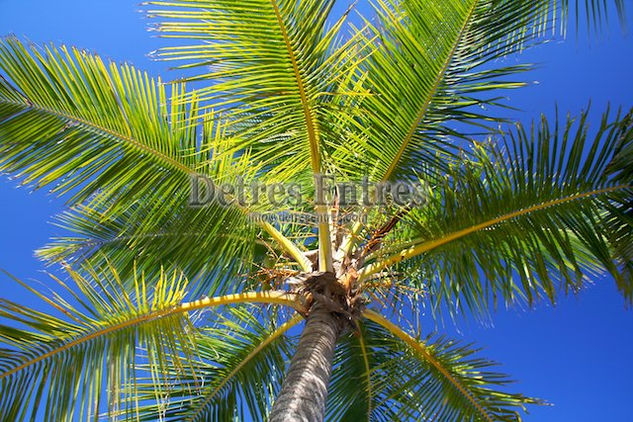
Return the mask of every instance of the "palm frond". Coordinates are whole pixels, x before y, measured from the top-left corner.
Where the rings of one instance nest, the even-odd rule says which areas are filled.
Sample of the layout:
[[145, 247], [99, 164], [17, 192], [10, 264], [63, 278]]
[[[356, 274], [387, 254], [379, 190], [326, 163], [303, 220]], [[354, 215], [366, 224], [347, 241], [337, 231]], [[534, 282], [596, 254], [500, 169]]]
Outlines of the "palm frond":
[[477, 350], [442, 338], [429, 338], [423, 341], [413, 337], [377, 313], [365, 311], [365, 319], [357, 332], [345, 336], [339, 344], [328, 407], [331, 420], [354, 421], [366, 420], [387, 421], [395, 420], [490, 421], [520, 421], [520, 412], [526, 412], [525, 405], [541, 403], [537, 400], [503, 391], [509, 382], [505, 375], [489, 370], [495, 363], [475, 356]]
[[[96, 268], [114, 266], [124, 279], [134, 272], [136, 265], [142, 265], [140, 269], [151, 275], [163, 266], [178, 268], [187, 274], [195, 277], [196, 283], [190, 286], [193, 292], [208, 295], [224, 294], [243, 290], [251, 282], [245, 277], [252, 273], [252, 269], [262, 265], [267, 256], [268, 248], [280, 248], [275, 242], [270, 240], [258, 240], [257, 230], [249, 226], [235, 226], [228, 218], [224, 220], [209, 220], [206, 213], [196, 208], [187, 207], [176, 210], [157, 227], [150, 230], [141, 227], [146, 220], [153, 218], [152, 212], [135, 205], [108, 219], [107, 210], [78, 206], [57, 215], [53, 223], [69, 234], [51, 239], [51, 243], [36, 251], [36, 255], [48, 263], [65, 263], [80, 266], [87, 263]], [[277, 254], [283, 254], [283, 250], [279, 249]]]
[[[104, 63], [99, 57], [74, 49], [48, 47], [43, 50], [26, 47], [16, 39], [6, 38], [0, 45], [0, 67], [17, 87], [13, 88], [6, 80], [0, 87], [0, 102], [7, 107], [2, 113], [2, 169], [24, 177], [24, 183], [37, 183], [37, 188], [59, 181], [53, 190], [62, 193], [73, 192], [70, 203], [86, 202], [98, 190], [106, 198], [158, 191], [154, 197], [166, 197], [186, 188], [189, 174], [195, 173], [196, 156], [183, 151], [195, 151], [196, 138], [191, 126], [196, 117], [180, 106], [168, 111], [165, 86], [130, 67]], [[176, 98], [180, 88], [175, 86]]]
[[140, 420], [191, 421], [260, 420], [265, 420], [272, 402], [279, 389], [288, 357], [291, 352], [288, 331], [302, 321], [298, 314], [278, 326], [271, 321], [263, 323], [252, 313], [252, 309], [241, 307], [232, 309], [213, 317], [214, 321], [211, 326], [199, 329], [193, 338], [200, 360], [186, 378], [174, 372], [170, 381], [170, 389], [166, 391], [160, 404], [150, 402], [156, 388], [152, 379], [139, 383], [140, 401], [146, 398], [151, 404], [142, 406], [138, 416]]
[[[26, 48], [17, 40], [10, 38], [0, 43], [0, 67], [15, 84], [16, 89], [4, 78], [0, 84], [0, 170], [12, 173], [38, 188], [55, 183], [52, 192], [70, 194], [69, 204], [80, 204], [105, 225], [122, 224], [127, 229], [116, 236], [130, 239], [129, 245], [162, 231], [178, 217], [186, 217], [191, 226], [187, 231], [196, 230], [204, 235], [188, 244], [189, 252], [216, 249], [227, 253], [216, 255], [216, 267], [234, 267], [233, 258], [247, 256], [261, 229], [302, 265], [306, 266], [305, 259], [294, 245], [269, 224], [253, 225], [248, 221], [245, 208], [235, 201], [224, 205], [216, 199], [203, 208], [190, 209], [189, 204], [192, 192], [192, 177], [206, 177], [218, 184], [234, 181], [238, 176], [248, 181], [259, 170], [247, 153], [233, 154], [221, 123], [211, 120], [202, 123], [202, 136], [197, 133], [200, 126], [197, 101], [185, 105], [179, 101], [184, 92], [184, 85], [174, 85], [169, 103], [165, 86], [127, 65], [106, 64], [97, 56], [75, 50], [47, 48], [43, 51], [35, 47]], [[229, 239], [221, 235], [227, 232], [241, 233], [243, 240]], [[183, 269], [193, 262], [177, 262]]]
[[[153, 288], [149, 289], [143, 276], [135, 281], [140, 296], [130, 297], [122, 290], [116, 271], [105, 275], [100, 279], [88, 280], [76, 273], [70, 272], [74, 284], [72, 294], [77, 296], [80, 305], [74, 307], [58, 296], [48, 299], [45, 292], [37, 294], [63, 314], [61, 318], [20, 306], [2, 299], [0, 314], [25, 328], [3, 324], [1, 328], [3, 343], [0, 380], [2, 388], [0, 412], [3, 420], [21, 420], [34, 418], [38, 413], [48, 420], [72, 420], [79, 414], [81, 418], [92, 419], [105, 403], [113, 410], [118, 408], [119, 402], [111, 392], [118, 390], [120, 384], [131, 382], [130, 368], [134, 365], [137, 345], [153, 350], [149, 358], [156, 371], [167, 370], [161, 365], [166, 354], [189, 352], [183, 359], [192, 358], [191, 345], [185, 334], [188, 323], [183, 314], [167, 315], [158, 319], [151, 316], [164, 314], [181, 301], [184, 295], [184, 278], [176, 272], [172, 276], [162, 273]], [[174, 347], [176, 340], [180, 343], [179, 349]]]
[[[207, 67], [209, 72], [190, 79], [211, 81], [211, 85], [194, 92], [215, 107], [222, 107], [230, 117], [234, 134], [241, 139], [235, 148], [248, 148], [256, 161], [267, 169], [266, 177], [288, 181], [309, 170], [315, 175], [325, 172], [327, 168], [322, 162], [329, 145], [338, 142], [333, 137], [337, 132], [330, 127], [332, 115], [345, 113], [333, 100], [344, 72], [348, 49], [336, 46], [336, 38], [344, 17], [327, 30], [326, 25], [335, 0], [307, 0], [298, 2], [282, 0], [252, 0], [237, 3], [230, 0], [180, 0], [176, 1], [149, 1], [146, 5], [159, 7], [147, 11], [150, 16], [169, 20], [158, 24], [155, 29], [166, 37], [195, 40], [195, 45], [167, 47], [158, 52], [161, 59], [190, 61], [184, 67]], [[328, 223], [319, 223], [318, 230], [321, 271], [332, 271], [332, 256]], [[328, 213], [325, 208], [317, 206], [316, 212], [323, 217]]]
[[187, 61], [181, 68], [204, 67], [207, 72], [187, 79], [211, 81], [210, 85], [196, 91], [196, 95], [206, 100], [213, 106], [232, 110], [233, 127], [246, 144], [255, 148], [254, 156], [285, 180], [309, 167], [315, 173], [321, 173], [325, 145], [328, 141], [328, 130], [325, 123], [334, 106], [330, 99], [338, 78], [342, 77], [342, 69], [339, 65], [345, 58], [330, 53], [335, 46], [337, 34], [344, 20], [339, 21], [329, 30], [325, 26], [335, 1], [308, 0], [297, 2], [281, 0], [251, 0], [239, 3], [227, 0], [180, 0], [176, 1], [151, 1], [146, 3], [148, 16], [162, 20], [153, 28], [166, 38], [187, 40], [189, 45], [169, 46], [158, 51], [156, 56], [164, 60]]
[[[200, 309], [240, 303], [267, 303], [301, 307], [296, 297], [283, 292], [244, 293], [185, 302], [187, 282], [182, 273], [175, 271], [170, 274], [162, 272], [154, 280], [146, 280], [143, 274], [139, 274], [132, 283], [134, 287], [131, 294], [114, 268], [99, 274], [88, 268], [89, 278], [69, 269], [70, 284], [55, 278], [61, 289], [59, 293], [35, 289], [17, 280], [21, 284], [37, 295], [44, 303], [52, 306], [59, 316], [24, 307], [4, 299], [0, 300], [0, 317], [11, 322], [0, 325], [1, 350], [0, 355], [0, 414], [2, 420], [24, 420], [43, 414], [45, 420], [58, 420], [93, 419], [106, 407], [111, 414], [124, 414], [128, 416], [135, 413], [136, 382], [137, 348], [141, 347], [147, 350], [145, 361], [154, 377], [159, 380], [171, 371], [184, 372], [196, 363], [195, 348], [189, 337], [192, 327], [187, 313]], [[156, 382], [157, 394], [166, 385]]]
[[[532, 65], [490, 65], [494, 61], [519, 51], [544, 39], [560, 23], [560, 30], [565, 30], [569, 4], [548, 0], [527, 1], [505, 0], [423, 1], [378, 0], [376, 4], [377, 24], [368, 23], [360, 32], [365, 32], [366, 42], [376, 46], [362, 66], [360, 74], [370, 95], [360, 104], [364, 111], [361, 125], [366, 129], [360, 143], [362, 153], [348, 154], [348, 159], [361, 155], [360, 161], [367, 163], [364, 172], [379, 180], [404, 177], [411, 178], [411, 168], [421, 172], [444, 171], [447, 162], [453, 157], [458, 141], [478, 132], [494, 130], [494, 125], [503, 121], [497, 109], [504, 106], [503, 91], [525, 85], [520, 74], [530, 69]], [[606, 15], [603, 2], [593, 1], [585, 4], [589, 15], [594, 14], [597, 23]], [[617, 0], [618, 10], [622, 16], [621, 1]]]
[[417, 1], [406, 2], [388, 1], [379, 1], [376, 6], [379, 22], [378, 27], [367, 23], [367, 39], [377, 39], [377, 47], [363, 64], [362, 73], [367, 75], [367, 85], [372, 95], [366, 97], [360, 105], [367, 110], [364, 125], [368, 131], [365, 143], [366, 154], [363, 158], [372, 172], [368, 173], [378, 180], [387, 180], [392, 177], [406, 150], [415, 149], [424, 162], [439, 165], [446, 158], [438, 159], [437, 154], [447, 155], [447, 142], [438, 139], [412, 145], [412, 140], [428, 110], [432, 98], [439, 87], [457, 46], [469, 24], [476, 6], [476, 1], [463, 2], [459, 1], [433, 2]]
[[[374, 412], [386, 420], [395, 415], [389, 411], [389, 407], [376, 411], [377, 402], [372, 377], [372, 370], [375, 370], [373, 351], [368, 341], [365, 324], [358, 324], [355, 332], [346, 334], [339, 340], [335, 353], [332, 376], [328, 392], [327, 415], [327, 420], [348, 421], [354, 421], [371, 420]], [[382, 410], [388, 412], [383, 415]]]
[[558, 288], [576, 291], [582, 286], [583, 276], [606, 270], [614, 276], [627, 302], [633, 298], [633, 283], [617, 267], [625, 265], [613, 251], [627, 242], [626, 237], [614, 235], [618, 231], [631, 231], [633, 220], [619, 206], [630, 207], [632, 187], [610, 173], [610, 164], [618, 143], [633, 136], [630, 119], [622, 119], [619, 112], [613, 119], [606, 111], [594, 136], [590, 136], [587, 120], [589, 114], [585, 111], [576, 124], [570, 117], [562, 127], [551, 128], [545, 118], [530, 130], [520, 127], [510, 132], [500, 141], [476, 145], [474, 158], [455, 168], [433, 188], [426, 206], [409, 213], [410, 231], [403, 229], [393, 241], [393, 247], [361, 271], [361, 279], [401, 262], [403, 271], [415, 269], [420, 276], [418, 283], [426, 284], [435, 310], [446, 304], [451, 309], [484, 311], [501, 299], [508, 303], [524, 298], [530, 304], [543, 295], [553, 301]]

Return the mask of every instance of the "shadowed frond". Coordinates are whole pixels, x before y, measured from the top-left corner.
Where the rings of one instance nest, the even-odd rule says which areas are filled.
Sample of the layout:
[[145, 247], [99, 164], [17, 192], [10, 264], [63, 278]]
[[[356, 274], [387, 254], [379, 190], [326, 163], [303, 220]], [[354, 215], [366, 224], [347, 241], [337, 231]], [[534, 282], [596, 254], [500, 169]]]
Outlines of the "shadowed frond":
[[[633, 280], [633, 242], [630, 241], [631, 231], [630, 226], [621, 224], [619, 216], [626, 215], [629, 219], [633, 219], [633, 202], [630, 201], [617, 204], [611, 204], [617, 209], [610, 211], [611, 219], [608, 223], [609, 229], [609, 238], [614, 248], [618, 260], [623, 266], [622, 270], [627, 273], [628, 280]], [[625, 132], [621, 138], [613, 159], [608, 167], [608, 171], [621, 183], [633, 186], [633, 149], [633, 136], [626, 136]], [[633, 126], [633, 110], [623, 120], [622, 125]]]
[[[213, 317], [214, 321], [211, 326], [199, 329], [193, 337], [200, 360], [187, 378], [173, 372], [169, 390], [165, 392], [161, 403], [142, 406], [138, 415], [140, 420], [154, 421], [160, 418], [165, 421], [215, 421], [238, 420], [265, 420], [272, 402], [277, 394], [290, 352], [290, 340], [286, 333], [303, 320], [298, 314], [279, 325], [272, 322], [261, 322], [251, 313], [252, 309], [241, 307], [228, 310]], [[155, 389], [154, 382], [149, 379], [139, 384], [140, 400], [151, 401]]]
[[[608, 170], [624, 183], [631, 183], [633, 180], [633, 167], [630, 165], [633, 161], [633, 137], [629, 136], [622, 136], [619, 140], [618, 144], [614, 153], [614, 157], [610, 164]], [[622, 125], [633, 126], [633, 109], [622, 120]]]
[[388, 405], [377, 411], [376, 406], [378, 405], [372, 379], [372, 370], [376, 369], [373, 351], [368, 343], [366, 324], [358, 324], [356, 331], [345, 334], [339, 341], [336, 348], [333, 366], [333, 371], [328, 392], [327, 415], [327, 420], [348, 421], [374, 420], [370, 417], [374, 412], [380, 417], [375, 420], [392, 420], [395, 415]]
[[230, 221], [205, 218], [207, 214], [196, 208], [186, 207], [176, 211], [152, 230], [142, 229], [144, 221], [153, 217], [151, 212], [132, 207], [111, 218], [107, 218], [107, 209], [102, 212], [93, 208], [78, 206], [55, 217], [54, 224], [71, 235], [53, 238], [51, 243], [36, 251], [36, 255], [50, 263], [82, 264], [86, 262], [97, 268], [113, 265], [122, 276], [132, 274], [135, 266], [140, 265], [148, 275], [160, 269], [161, 265], [179, 268], [187, 274], [201, 276], [191, 288], [202, 294], [213, 295], [239, 291], [246, 287], [245, 275], [250, 274], [252, 268], [262, 264], [268, 248], [278, 247], [274, 241], [257, 240], [257, 231], [251, 226], [233, 226]]
[[474, 356], [477, 350], [442, 338], [429, 338], [423, 341], [414, 338], [386, 319], [371, 311], [366, 311], [365, 315], [370, 321], [365, 320], [356, 332], [345, 336], [339, 344], [330, 391], [329, 406], [329, 416], [330, 420], [353, 421], [369, 420], [374, 421], [413, 420], [430, 421], [518, 421], [527, 404], [539, 404], [538, 400], [503, 391], [510, 382], [505, 375], [490, 370], [496, 363]]
[[617, 267], [625, 264], [614, 250], [626, 243], [626, 238], [614, 233], [631, 232], [633, 224], [629, 213], [632, 187], [613, 175], [609, 166], [618, 143], [633, 136], [630, 119], [605, 113], [595, 135], [590, 135], [585, 111], [576, 124], [570, 117], [562, 127], [551, 128], [545, 118], [530, 130], [520, 127], [510, 132], [501, 141], [475, 145], [474, 158], [451, 170], [444, 180], [432, 188], [426, 206], [412, 211], [407, 217], [411, 228], [401, 230], [385, 252], [361, 272], [361, 279], [402, 262], [400, 270], [417, 270], [420, 275], [418, 283], [426, 284], [435, 308], [445, 304], [451, 309], [467, 308], [483, 312], [500, 298], [509, 303], [524, 298], [530, 304], [543, 295], [553, 300], [557, 289], [577, 291], [582, 285], [583, 276], [605, 270], [612, 274], [628, 303], [633, 297], [633, 283]]

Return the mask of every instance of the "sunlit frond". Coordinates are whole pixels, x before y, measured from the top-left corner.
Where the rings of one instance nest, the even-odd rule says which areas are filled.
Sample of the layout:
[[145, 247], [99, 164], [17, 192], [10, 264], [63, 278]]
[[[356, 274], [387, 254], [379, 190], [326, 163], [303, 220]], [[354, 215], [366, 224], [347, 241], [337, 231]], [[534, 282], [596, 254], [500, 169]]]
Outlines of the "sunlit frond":
[[[307, 0], [298, 2], [283, 0], [251, 0], [240, 2], [228, 0], [147, 1], [148, 15], [164, 20], [153, 28], [166, 37], [193, 40], [194, 44], [164, 48], [157, 53], [161, 59], [190, 61], [183, 68], [204, 67], [209, 71], [189, 79], [208, 81], [207, 85], [194, 93], [215, 108], [222, 107], [232, 122], [232, 130], [240, 139], [235, 148], [248, 148], [259, 165], [266, 167], [266, 178], [288, 181], [309, 171], [314, 175], [326, 172], [332, 163], [322, 164], [332, 146], [338, 143], [340, 131], [331, 126], [337, 114], [346, 113], [338, 104], [340, 80], [345, 77], [351, 50], [346, 47], [353, 39], [341, 46], [337, 45], [337, 36], [345, 18], [341, 18], [329, 29], [326, 25], [335, 0]], [[319, 223], [318, 230], [321, 271], [332, 271], [329, 224]], [[325, 208], [317, 206], [317, 213], [322, 216], [328, 215]]]
[[[169, 310], [181, 302], [184, 296], [184, 278], [178, 272], [172, 275], [163, 273], [149, 284], [142, 276], [134, 281], [139, 295], [131, 296], [126, 293], [115, 271], [92, 280], [70, 271], [73, 283], [67, 286], [59, 280], [60, 287], [67, 288], [78, 304], [73, 306], [55, 294], [50, 298], [48, 292], [36, 292], [42, 300], [52, 305], [62, 316], [57, 317], [18, 305], [3, 299], [0, 312], [1, 316], [12, 321], [11, 325], [1, 325], [2, 339], [0, 412], [3, 420], [27, 420], [39, 413], [47, 420], [92, 419], [100, 410], [100, 406], [106, 405], [113, 410], [119, 409], [120, 402], [114, 393], [120, 386], [133, 382], [131, 370], [135, 364], [137, 345], [152, 351], [148, 358], [154, 372], [169, 370], [163, 364], [165, 355], [175, 355], [186, 352], [188, 356], [182, 359], [193, 358], [191, 344], [186, 335], [188, 322], [185, 314], [169, 314]], [[175, 359], [176, 368], [184, 363]], [[177, 341], [181, 347], [174, 347]]]
[[331, 101], [339, 79], [344, 76], [342, 63], [347, 57], [336, 46], [336, 39], [343, 20], [338, 21], [329, 30], [326, 25], [335, 1], [308, 0], [297, 2], [282, 0], [251, 0], [240, 2], [225, 0], [180, 0], [176, 1], [151, 1], [146, 3], [148, 16], [162, 20], [153, 28], [166, 38], [186, 40], [184, 45], [164, 47], [156, 55], [163, 60], [187, 61], [180, 67], [201, 69], [202, 73], [188, 79], [210, 81], [195, 93], [215, 107], [228, 108], [233, 119], [233, 128], [254, 151], [254, 157], [285, 179], [306, 169], [310, 169], [315, 173], [321, 173], [325, 146], [330, 140], [326, 123], [336, 107]]
[[[4, 320], [0, 328], [2, 343], [0, 354], [0, 415], [2, 420], [21, 420], [44, 414], [44, 420], [60, 420], [91, 419], [104, 409], [113, 414], [135, 414], [136, 380], [136, 366], [144, 362], [157, 381], [168, 373], [190, 371], [197, 358], [195, 348], [189, 335], [193, 329], [187, 313], [200, 309], [240, 303], [278, 304], [302, 309], [297, 298], [284, 292], [245, 293], [185, 302], [187, 282], [181, 272], [161, 273], [150, 281], [140, 272], [132, 282], [131, 292], [113, 267], [97, 275], [90, 267], [86, 270], [90, 278], [69, 269], [70, 283], [57, 279], [58, 291], [37, 290], [17, 281], [39, 297], [43, 304], [52, 306], [53, 312], [44, 312], [22, 306], [4, 299], [0, 300], [0, 315]], [[148, 351], [144, 361], [139, 362], [137, 351], [139, 346]], [[168, 386], [155, 381], [157, 394]]]
[[[238, 203], [223, 204], [217, 199], [199, 208], [191, 208], [192, 177], [207, 177], [217, 185], [234, 181], [238, 177], [248, 181], [258, 171], [247, 153], [233, 154], [221, 124], [212, 120], [199, 124], [198, 107], [195, 101], [186, 106], [177, 100], [184, 94], [184, 86], [174, 85], [169, 103], [165, 86], [129, 66], [103, 62], [99, 57], [78, 50], [26, 47], [11, 37], [0, 44], [0, 67], [17, 87], [0, 79], [0, 168], [22, 178], [24, 184], [35, 184], [36, 189], [53, 183], [52, 192], [70, 194], [69, 204], [79, 204], [96, 224], [120, 227], [112, 236], [125, 241], [117, 243], [140, 250], [143, 240], [169, 230], [179, 230], [181, 237], [193, 231], [199, 234], [198, 238], [188, 238], [186, 260], [178, 262], [182, 255], [170, 257], [180, 268], [193, 270], [194, 274], [205, 268], [202, 255], [211, 250], [219, 251], [209, 263], [217, 268], [236, 268], [234, 259], [249, 258], [258, 233], [262, 230], [300, 263], [304, 260], [297, 248], [270, 225], [253, 226]], [[240, 233], [240, 238], [227, 239], [225, 233]], [[135, 257], [131, 255], [127, 257], [128, 267]]]
[[[473, 133], [491, 131], [502, 120], [498, 107], [504, 107], [504, 90], [525, 86], [523, 73], [531, 68], [530, 64], [490, 64], [499, 59], [521, 50], [566, 27], [569, 6], [567, 1], [543, 0], [532, 1], [514, 0], [422, 1], [378, 0], [376, 4], [377, 21], [361, 29], [368, 43], [373, 43], [376, 47], [362, 64], [359, 74], [368, 92], [360, 107], [364, 109], [362, 119], [363, 135], [348, 156], [349, 161], [356, 157], [367, 166], [362, 171], [378, 180], [412, 177], [412, 171], [427, 172], [427, 177], [443, 171], [462, 139]], [[606, 17], [606, 5], [599, 0], [585, 3], [588, 16], [594, 16], [596, 25]], [[617, 0], [619, 14], [623, 17], [622, 2]]]

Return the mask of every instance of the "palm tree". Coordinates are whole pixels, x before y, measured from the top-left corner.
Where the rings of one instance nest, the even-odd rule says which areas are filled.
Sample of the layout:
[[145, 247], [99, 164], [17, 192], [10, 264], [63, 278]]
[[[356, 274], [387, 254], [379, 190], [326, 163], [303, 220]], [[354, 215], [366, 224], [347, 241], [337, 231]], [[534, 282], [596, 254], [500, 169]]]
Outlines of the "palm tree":
[[[586, 278], [605, 271], [615, 279], [627, 302], [633, 301], [632, 264], [631, 159], [633, 152], [633, 112], [604, 112], [600, 125], [589, 130], [589, 112], [550, 123], [544, 118], [529, 128], [508, 126], [502, 117], [500, 92], [522, 86], [521, 77], [530, 65], [504, 65], [503, 58], [536, 44], [565, 26], [569, 5], [548, 0], [377, 0], [372, 19], [360, 19], [358, 27], [331, 16], [335, 0], [169, 0], [147, 2], [147, 14], [161, 22], [152, 28], [167, 39], [187, 41], [156, 52], [157, 58], [179, 61], [186, 80], [167, 85], [128, 65], [118, 65], [77, 49], [27, 46], [12, 37], [0, 42], [0, 167], [35, 188], [47, 187], [68, 199], [69, 208], [57, 221], [73, 235], [56, 239], [36, 253], [48, 262], [61, 264], [69, 277], [51, 276], [58, 288], [51, 290], [15, 280], [53, 308], [48, 312], [1, 300], [0, 411], [1, 420], [86, 420], [104, 417], [129, 420], [256, 420], [287, 421], [362, 420], [515, 421], [535, 399], [506, 391], [507, 377], [490, 369], [492, 362], [473, 355], [475, 349], [441, 337], [422, 337], [413, 320], [427, 307], [436, 318], [467, 313], [483, 316], [497, 305], [554, 300], [559, 293], [581, 290]], [[237, 190], [227, 188], [203, 206], [190, 206], [193, 190], [209, 188], [199, 180], [212, 180], [216, 187], [297, 182], [305, 199], [283, 209], [293, 216], [316, 215], [314, 225], [294, 219], [273, 224], [251, 216], [281, 211], [265, 194], [260, 201], [239, 201]], [[360, 183], [408, 182], [425, 188], [423, 206], [387, 201], [382, 207], [346, 202], [339, 188], [319, 202], [316, 185], [324, 176]], [[588, 23], [597, 28], [607, 22], [604, 2], [587, 2]], [[306, 321], [296, 344], [296, 327]], [[621, 18], [624, 1], [615, 1]]]

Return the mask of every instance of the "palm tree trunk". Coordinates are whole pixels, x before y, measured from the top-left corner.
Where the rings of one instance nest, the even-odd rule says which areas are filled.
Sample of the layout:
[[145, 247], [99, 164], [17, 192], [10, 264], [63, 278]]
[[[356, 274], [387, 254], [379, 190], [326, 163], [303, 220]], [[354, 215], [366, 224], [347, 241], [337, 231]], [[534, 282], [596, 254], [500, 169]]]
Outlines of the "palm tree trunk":
[[343, 326], [341, 319], [317, 301], [312, 307], [299, 342], [298, 348], [292, 360], [280, 393], [272, 409], [269, 422], [322, 422], [324, 418], [328, 386], [331, 373], [335, 346]]

